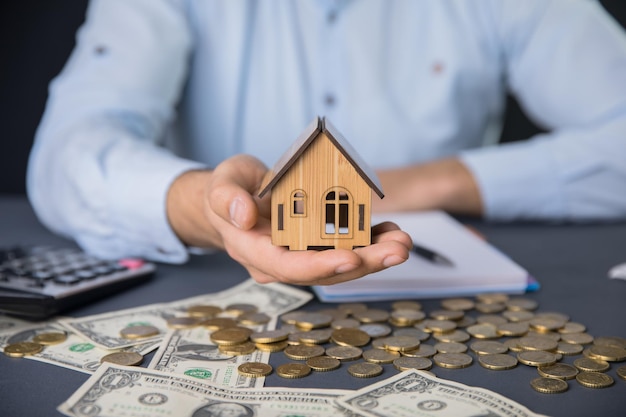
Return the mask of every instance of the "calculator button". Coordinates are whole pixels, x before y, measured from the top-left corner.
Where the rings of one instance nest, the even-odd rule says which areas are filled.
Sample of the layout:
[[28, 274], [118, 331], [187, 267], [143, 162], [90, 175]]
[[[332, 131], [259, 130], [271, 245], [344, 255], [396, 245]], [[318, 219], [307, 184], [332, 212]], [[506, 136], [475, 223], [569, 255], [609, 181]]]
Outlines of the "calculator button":
[[95, 271], [87, 269], [82, 269], [84, 270], [79, 270], [74, 272], [74, 276], [75, 275], [82, 280], [87, 280], [92, 279], [97, 277], [99, 275]]
[[74, 275], [70, 274], [62, 274], [64, 275], [59, 275], [54, 278], [54, 282], [60, 284], [67, 285], [71, 285], [79, 283], [81, 280], [80, 278]]
[[129, 258], [125, 258], [118, 261], [118, 264], [123, 266], [131, 270], [139, 269], [140, 268], [144, 265], [144, 261], [140, 259]]

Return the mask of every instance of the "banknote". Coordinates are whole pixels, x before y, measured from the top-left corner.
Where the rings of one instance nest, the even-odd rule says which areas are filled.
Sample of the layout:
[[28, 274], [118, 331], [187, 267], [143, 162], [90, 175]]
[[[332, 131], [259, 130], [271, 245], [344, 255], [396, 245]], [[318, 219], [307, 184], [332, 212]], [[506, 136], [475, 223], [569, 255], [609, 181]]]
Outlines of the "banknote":
[[81, 416], [117, 417], [121, 415], [146, 416], [189, 416], [193, 417], [230, 416], [256, 416], [271, 417], [300, 416], [304, 417], [355, 416], [351, 411], [343, 410], [334, 401], [350, 391], [343, 390], [306, 389], [286, 388], [232, 389], [210, 385], [198, 380], [179, 375], [141, 368], [106, 364], [101, 367], [66, 401], [58, 407], [59, 411], [69, 416]]
[[223, 308], [231, 304], [242, 303], [249, 303], [254, 305], [261, 311], [269, 315], [278, 316], [284, 312], [292, 310], [304, 304], [312, 298], [312, 294], [280, 283], [264, 284], [258, 284], [251, 278], [242, 283], [229, 289], [216, 293], [197, 296], [173, 302], [154, 304], [85, 317], [60, 320], [61, 324], [94, 344], [104, 349], [118, 349], [136, 345], [138, 341], [125, 338], [120, 335], [120, 330], [126, 327], [136, 325], [146, 325], [153, 326], [159, 329], [159, 334], [151, 338], [141, 339], [141, 343], [161, 340], [168, 330], [167, 319], [174, 317], [185, 316], [189, 307], [196, 305], [214, 305]]
[[[25, 356], [25, 358], [40, 361], [86, 373], [93, 373], [100, 365], [101, 358], [112, 351], [100, 348], [82, 338], [56, 323], [51, 321], [36, 324], [21, 321], [16, 325], [0, 329], [0, 346], [3, 350], [6, 345], [32, 340], [38, 334], [65, 332], [68, 338], [62, 343], [45, 346], [41, 352]], [[159, 347], [157, 342], [148, 342], [119, 350], [135, 352], [144, 355]]]
[[394, 376], [351, 393], [337, 400], [337, 403], [348, 409], [366, 416], [389, 417], [457, 417], [485, 416], [494, 417], [546, 417], [534, 413], [527, 408], [499, 394], [482, 388], [472, 387], [451, 381], [440, 379], [423, 372], [415, 370], [407, 370]]
[[[210, 341], [211, 331], [201, 326], [187, 329], [174, 329], [167, 333], [150, 363], [148, 368], [166, 372], [180, 374], [203, 380], [213, 385], [240, 388], [263, 387], [265, 377], [250, 378], [239, 375], [236, 368], [243, 363], [252, 362], [269, 363], [269, 352], [264, 352], [257, 350], [250, 354], [237, 356], [229, 355], [220, 352], [217, 345]], [[264, 328], [275, 328], [276, 318], [266, 325], [253, 330], [261, 332]]]

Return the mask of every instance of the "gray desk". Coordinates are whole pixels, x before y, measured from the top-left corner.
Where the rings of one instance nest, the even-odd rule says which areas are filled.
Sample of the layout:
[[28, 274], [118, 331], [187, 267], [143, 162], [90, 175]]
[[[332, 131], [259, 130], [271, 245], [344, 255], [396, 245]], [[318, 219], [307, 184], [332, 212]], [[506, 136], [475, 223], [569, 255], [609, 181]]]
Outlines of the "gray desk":
[[[592, 336], [626, 336], [626, 281], [607, 279], [607, 271], [612, 266], [626, 261], [626, 223], [593, 225], [485, 224], [476, 222], [475, 226], [494, 244], [530, 271], [542, 284], [541, 291], [527, 295], [538, 302], [540, 310], [567, 313], [573, 321], [584, 323]], [[529, 381], [538, 375], [535, 369], [522, 365], [510, 371], [488, 371], [476, 363], [462, 370], [433, 369], [437, 376], [495, 391], [525, 405], [535, 412], [555, 416], [626, 416], [626, 381], [616, 378], [615, 369], [626, 363], [612, 364], [609, 374], [615, 378], [615, 386], [597, 390], [585, 388], [574, 381], [569, 382], [570, 389], [564, 394], [540, 394], [531, 389]], [[246, 271], [223, 254], [194, 258], [184, 266], [160, 265], [157, 274], [151, 282], [70, 312], [74, 316], [82, 316], [152, 303], [169, 301], [225, 289], [247, 278]], [[15, 417], [59, 416], [56, 407], [65, 400], [87, 379], [89, 375], [31, 360], [10, 358], [0, 354], [0, 415]], [[22, 243], [72, 244], [44, 230], [23, 198], [2, 197], [0, 201], [0, 246]], [[271, 374], [266, 380], [266, 386], [314, 387], [357, 389], [396, 373], [391, 365], [385, 365], [385, 371], [380, 377], [364, 380], [348, 376], [344, 366], [329, 373], [315, 373], [309, 377], [296, 380], [286, 380]], [[429, 311], [439, 307], [440, 300], [426, 300], [423, 307]], [[272, 354], [271, 364], [275, 366], [285, 361], [283, 353]], [[312, 301], [304, 307], [313, 310], [326, 307], [317, 301]], [[370, 303], [373, 308], [389, 308], [389, 303]], [[572, 358], [565, 358], [564, 362], [571, 363]]]

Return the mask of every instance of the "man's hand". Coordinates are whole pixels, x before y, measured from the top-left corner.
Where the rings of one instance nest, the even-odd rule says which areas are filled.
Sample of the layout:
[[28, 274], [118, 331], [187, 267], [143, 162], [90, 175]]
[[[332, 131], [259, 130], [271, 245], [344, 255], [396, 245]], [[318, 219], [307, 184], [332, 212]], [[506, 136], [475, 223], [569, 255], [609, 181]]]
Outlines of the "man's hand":
[[436, 209], [445, 210], [452, 213], [479, 216], [483, 214], [483, 204], [478, 187], [473, 176], [463, 163], [454, 158], [449, 158], [403, 168], [387, 170], [378, 172], [385, 195], [384, 199], [373, 199], [373, 211], [378, 212], [429, 210]]
[[267, 169], [261, 162], [251, 156], [239, 155], [225, 161], [212, 171], [190, 171], [177, 178], [170, 188], [167, 199], [168, 218], [174, 231], [185, 244], [200, 247], [212, 247], [226, 250], [229, 255], [244, 266], [255, 280], [262, 283], [279, 282], [302, 285], [327, 285], [351, 280], [403, 262], [408, 258], [412, 239], [391, 222], [373, 227], [372, 245], [354, 250], [338, 249], [319, 251], [290, 251], [286, 248], [272, 245], [271, 238], [269, 197], [261, 200], [256, 196]]

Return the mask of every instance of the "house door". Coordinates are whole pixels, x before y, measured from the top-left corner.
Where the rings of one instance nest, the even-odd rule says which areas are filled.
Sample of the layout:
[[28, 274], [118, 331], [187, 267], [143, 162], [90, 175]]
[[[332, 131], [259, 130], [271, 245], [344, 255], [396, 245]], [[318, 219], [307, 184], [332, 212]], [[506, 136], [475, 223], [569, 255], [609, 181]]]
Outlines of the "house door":
[[351, 238], [353, 233], [352, 228], [352, 206], [353, 202], [349, 193], [346, 189], [339, 187], [333, 187], [323, 196], [322, 203], [323, 224], [322, 237], [327, 238]]

